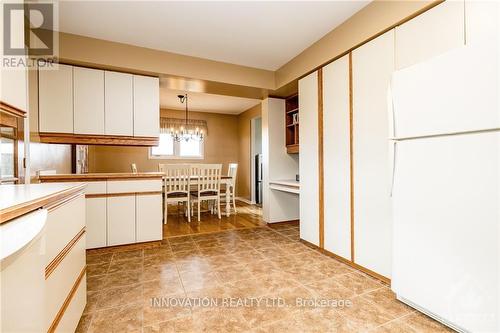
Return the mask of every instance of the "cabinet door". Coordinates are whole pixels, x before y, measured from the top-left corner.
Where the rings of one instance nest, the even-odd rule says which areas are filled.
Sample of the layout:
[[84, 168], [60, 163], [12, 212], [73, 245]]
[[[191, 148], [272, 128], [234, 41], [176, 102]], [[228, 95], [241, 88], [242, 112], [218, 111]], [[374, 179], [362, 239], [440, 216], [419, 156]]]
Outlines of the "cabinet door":
[[162, 240], [162, 194], [156, 195], [136, 195], [136, 220], [137, 242], [141, 242], [157, 240]]
[[386, 277], [391, 276], [392, 238], [392, 232], [391, 203], [389, 195], [389, 158], [387, 96], [388, 89], [394, 67], [394, 32], [392, 30], [360, 47], [352, 52], [353, 103], [353, 128], [354, 226], [354, 262]]
[[67, 65], [59, 64], [57, 70], [39, 70], [38, 74], [39, 76], [38, 88], [39, 92], [39, 132], [73, 133], [73, 67]]
[[135, 225], [135, 195], [125, 196], [107, 197], [107, 246], [135, 243], [136, 238]]
[[3, 102], [27, 112], [27, 70], [17, 68], [11, 69], [7, 68], [1, 68], [0, 78], [1, 82], [0, 85], [1, 89], [0, 94], [2, 102]]
[[157, 137], [159, 136], [159, 116], [159, 79], [155, 77], [151, 77], [134, 75], [133, 81], [134, 89], [134, 136]]
[[100, 70], [78, 67], [74, 67], [74, 134], [95, 134], [100, 135], [104, 134], [104, 71]]
[[104, 247], [106, 246], [106, 232], [107, 234], [106, 221], [107, 216], [106, 209], [106, 198], [86, 198], [86, 249]]
[[300, 238], [309, 242], [315, 245], [319, 245], [319, 182], [318, 159], [318, 73], [314, 72], [309, 75], [299, 80], [299, 115], [300, 123], [299, 140], [300, 144], [299, 165], [301, 185], [300, 190]]
[[105, 71], [105, 135], [120, 135], [133, 136], [133, 75], [124, 73]]
[[460, 1], [447, 1], [437, 6], [405, 23], [397, 27], [395, 36], [396, 46], [396, 68], [401, 69], [443, 53], [453, 48], [461, 46], [465, 44], [464, 28], [464, 0]]
[[349, 55], [346, 55], [323, 68], [323, 119], [325, 131], [323, 135], [324, 145], [324, 198], [325, 202], [324, 243], [325, 249], [346, 259], [351, 260], [351, 243], [350, 170], [350, 109], [349, 66]]

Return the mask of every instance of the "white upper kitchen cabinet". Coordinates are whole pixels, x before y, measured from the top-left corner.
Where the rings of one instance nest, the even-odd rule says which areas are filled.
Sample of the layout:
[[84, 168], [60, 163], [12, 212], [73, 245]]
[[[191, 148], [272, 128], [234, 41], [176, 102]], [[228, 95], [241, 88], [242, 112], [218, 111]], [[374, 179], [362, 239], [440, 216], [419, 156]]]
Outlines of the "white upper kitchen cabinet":
[[159, 135], [160, 122], [159, 105], [159, 78], [153, 77], [134, 75], [133, 80], [134, 93], [133, 102], [134, 109], [133, 114], [134, 136], [153, 137], [158, 137]]
[[464, 1], [449, 1], [442, 3], [424, 13], [401, 25], [395, 28], [396, 56], [396, 69], [401, 69], [426, 60], [456, 47], [465, 45]]
[[9, 69], [8, 67], [1, 69], [0, 77], [1, 81], [0, 88], [0, 99], [1, 101], [21, 110], [27, 112], [27, 70], [18, 68]]
[[38, 82], [39, 96], [39, 132], [69, 133], [73, 133], [73, 67], [68, 65], [58, 64], [57, 69], [53, 70], [39, 70], [38, 73], [39, 78]]
[[73, 72], [74, 88], [74, 134], [95, 134], [100, 135], [104, 134], [104, 123], [105, 119], [104, 112], [104, 71], [102, 70], [78, 67], [74, 67]]
[[352, 51], [353, 106], [353, 130], [354, 224], [354, 262], [388, 278], [391, 276], [392, 238], [392, 225], [390, 193], [390, 164], [388, 112], [387, 98], [389, 85], [394, 68], [394, 31], [392, 30]]
[[133, 136], [133, 75], [129, 74], [109, 71], [105, 71], [105, 135], [118, 135]]
[[319, 245], [319, 187], [318, 132], [318, 72], [316, 71], [299, 80], [299, 107], [300, 129], [299, 135], [300, 149], [299, 159], [300, 181], [300, 238], [315, 245]]
[[349, 70], [349, 54], [323, 67], [323, 120], [324, 132], [323, 136], [324, 144], [324, 199], [325, 203], [324, 212], [325, 216], [324, 227], [324, 248], [329, 251], [346, 259], [351, 260], [351, 206], [350, 193], [351, 189], [350, 182], [350, 103]]

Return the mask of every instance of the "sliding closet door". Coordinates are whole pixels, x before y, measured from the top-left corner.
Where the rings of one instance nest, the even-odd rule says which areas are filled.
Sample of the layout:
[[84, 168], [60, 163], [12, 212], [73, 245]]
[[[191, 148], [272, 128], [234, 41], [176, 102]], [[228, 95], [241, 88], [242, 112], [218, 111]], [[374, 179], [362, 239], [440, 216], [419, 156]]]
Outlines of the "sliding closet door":
[[350, 193], [351, 189], [350, 182], [350, 124], [349, 69], [349, 55], [346, 55], [323, 68], [323, 86], [324, 170], [324, 212], [325, 216], [324, 229], [324, 248], [329, 251], [346, 259], [351, 260], [351, 230]]
[[392, 30], [358, 48], [352, 52], [353, 99], [353, 157], [354, 197], [354, 262], [388, 278], [391, 274], [392, 238], [392, 230], [391, 203], [389, 195], [389, 160], [387, 92], [394, 67], [394, 31]]
[[299, 108], [300, 130], [299, 134], [300, 150], [299, 158], [300, 180], [300, 238], [315, 245], [319, 245], [319, 179], [318, 156], [318, 72], [314, 72], [309, 75], [299, 80]]

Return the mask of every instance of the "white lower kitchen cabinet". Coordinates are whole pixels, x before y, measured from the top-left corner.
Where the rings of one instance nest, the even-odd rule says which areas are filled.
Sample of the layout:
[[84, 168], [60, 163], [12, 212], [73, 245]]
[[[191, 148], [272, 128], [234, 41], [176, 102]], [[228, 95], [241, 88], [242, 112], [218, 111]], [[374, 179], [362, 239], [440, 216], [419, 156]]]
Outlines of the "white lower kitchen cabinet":
[[107, 245], [109, 246], [136, 243], [136, 230], [135, 207], [135, 195], [128, 195], [124, 196], [113, 196], [107, 197]]
[[349, 55], [346, 55], [323, 68], [323, 121], [325, 130], [323, 135], [324, 145], [324, 212], [325, 216], [324, 227], [324, 249], [351, 261], [351, 206], [350, 193], [351, 189], [350, 182], [350, 106]]
[[315, 245], [319, 245], [319, 192], [318, 127], [318, 72], [316, 71], [299, 80], [299, 107], [300, 129], [299, 135], [300, 149], [299, 159], [300, 181], [300, 238]]
[[142, 242], [160, 240], [162, 239], [162, 194], [144, 195], [136, 194], [136, 215], [136, 242]]
[[392, 240], [392, 221], [390, 193], [390, 157], [388, 137], [389, 133], [387, 94], [389, 85], [394, 68], [394, 31], [392, 30], [352, 51], [353, 119], [353, 157], [354, 233], [354, 262], [390, 279], [391, 274]]
[[107, 227], [107, 202], [106, 198], [102, 197], [96, 198], [86, 198], [86, 215], [87, 249], [103, 247], [107, 246], [106, 245]]

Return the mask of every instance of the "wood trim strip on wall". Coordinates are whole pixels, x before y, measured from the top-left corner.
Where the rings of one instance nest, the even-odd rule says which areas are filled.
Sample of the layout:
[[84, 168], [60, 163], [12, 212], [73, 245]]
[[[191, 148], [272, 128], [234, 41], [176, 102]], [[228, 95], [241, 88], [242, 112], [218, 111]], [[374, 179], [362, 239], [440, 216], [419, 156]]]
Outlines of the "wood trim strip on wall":
[[85, 198], [97, 198], [114, 197], [131, 196], [135, 195], [139, 196], [154, 195], [161, 195], [164, 193], [161, 191], [149, 191], [147, 192], [134, 192], [114, 193], [107, 193], [91, 194], [87, 194], [86, 193]]
[[324, 247], [324, 158], [323, 154], [324, 150], [323, 143], [323, 80], [323, 71], [321, 67], [318, 71], [318, 138], [318, 146], [319, 188], [319, 247], [323, 249]]
[[350, 164], [350, 230], [351, 260], [354, 264], [355, 255], [354, 236], [355, 229], [354, 216], [354, 172], [353, 174], [354, 167], [354, 163], [353, 144], [354, 140], [353, 131], [354, 126], [353, 115], [354, 115], [353, 108], [353, 76], [352, 55], [352, 51], [349, 54], [349, 130], [350, 136], [349, 140]]
[[318, 251], [323, 254], [331, 257], [345, 264], [371, 276], [385, 283], [390, 285], [391, 281], [390, 279], [375, 272], [371, 270], [357, 264], [349, 260], [335, 254], [327, 250], [319, 248], [319, 247], [305, 240], [300, 239], [300, 241], [309, 247], [313, 249]]
[[116, 145], [139, 146], [157, 146], [159, 142], [159, 137], [145, 137], [123, 136], [95, 135], [63, 133], [57, 133], [39, 132], [38, 136], [41, 143], [71, 144], [109, 145]]
[[42, 207], [53, 204], [77, 192], [81, 192], [86, 185], [82, 184], [44, 197], [7, 208], [0, 210], [0, 224], [11, 220], [15, 218], [28, 213]]
[[59, 265], [66, 256], [72, 249], [85, 233], [85, 227], [83, 227], [68, 243], [45, 268], [45, 279], [47, 280], [48, 278], [52, 273]]
[[79, 287], [82, 280], [86, 272], [86, 266], [85, 264], [80, 273], [72, 287], [72, 288], [63, 303], [63, 304], [56, 315], [49, 328], [47, 332], [50, 333], [55, 332], [56, 329], [66, 310], [70, 304]]

